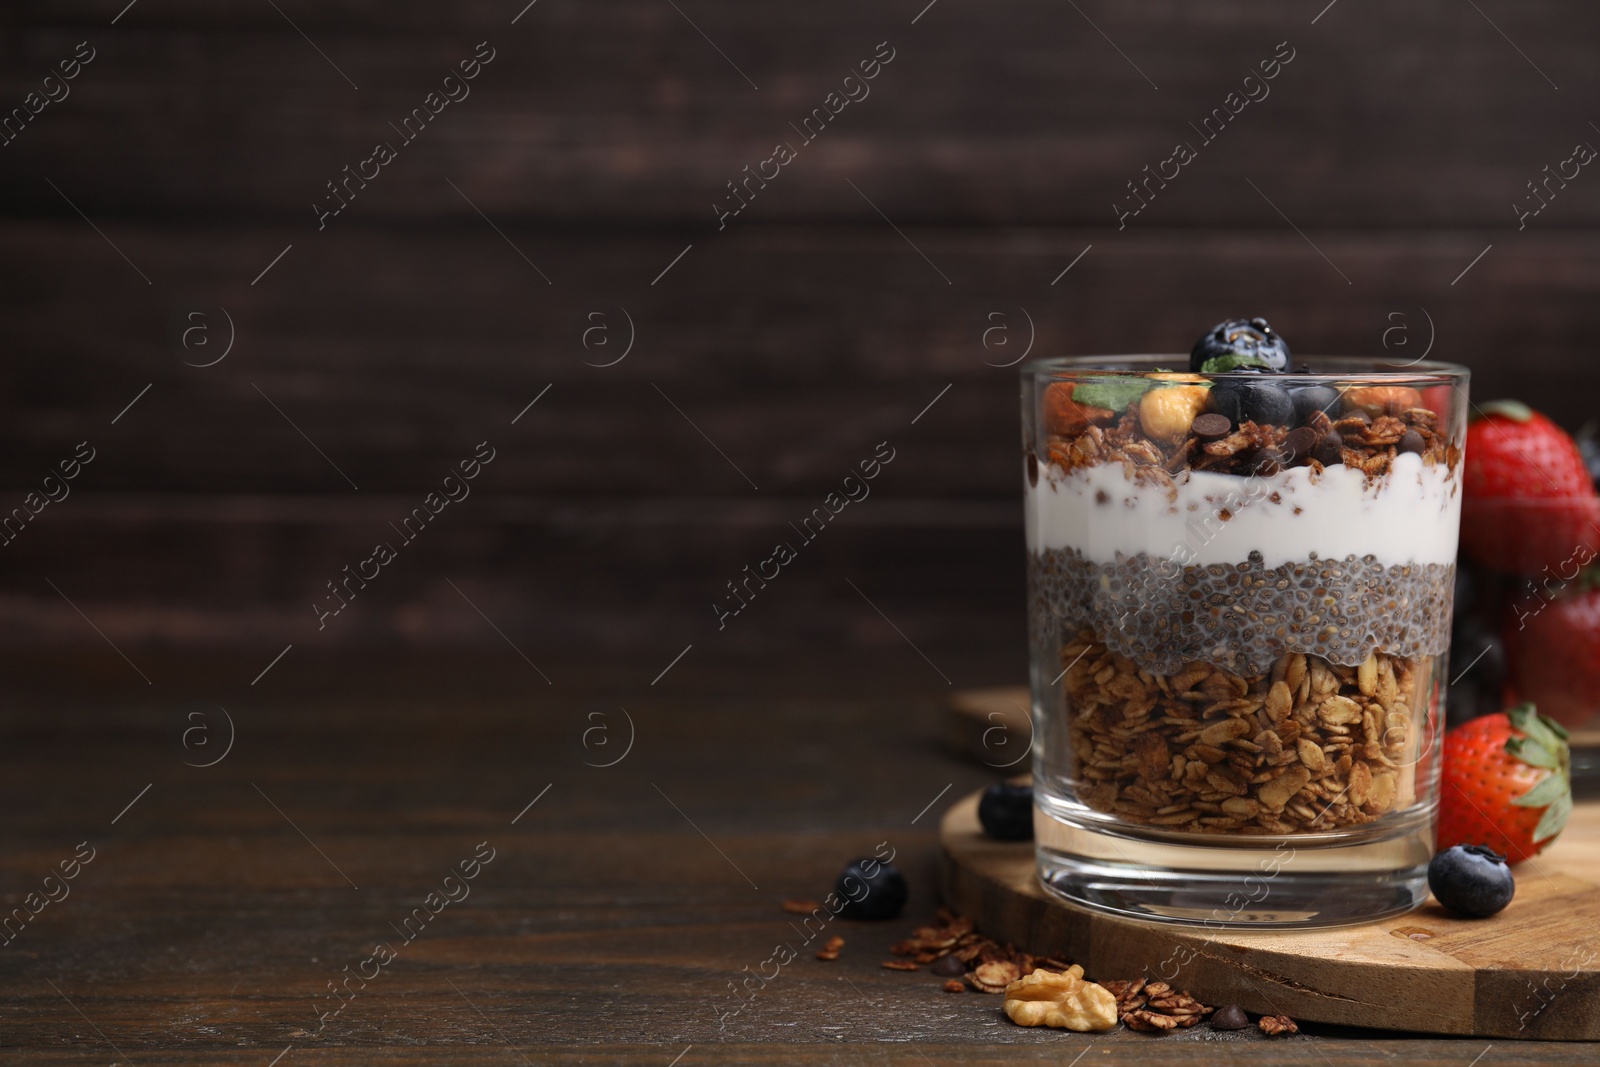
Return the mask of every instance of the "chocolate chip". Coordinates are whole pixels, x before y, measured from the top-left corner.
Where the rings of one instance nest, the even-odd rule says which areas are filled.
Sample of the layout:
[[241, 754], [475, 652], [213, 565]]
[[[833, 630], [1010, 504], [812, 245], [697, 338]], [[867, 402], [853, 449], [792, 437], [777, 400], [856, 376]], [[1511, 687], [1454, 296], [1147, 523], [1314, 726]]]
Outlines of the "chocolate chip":
[[930, 969], [933, 974], [943, 977], [959, 977], [966, 973], [966, 966], [960, 959], [953, 955], [946, 955], [941, 957], [932, 964]]
[[1191, 429], [1196, 436], [1204, 440], [1216, 440], [1227, 436], [1232, 430], [1232, 422], [1227, 416], [1213, 412], [1203, 414], [1197, 417], [1192, 424]]
[[1342, 438], [1336, 433], [1330, 433], [1321, 438], [1316, 445], [1312, 457], [1325, 466], [1331, 466], [1342, 462]]
[[1401, 438], [1398, 444], [1398, 448], [1401, 453], [1421, 453], [1425, 451], [1426, 443], [1422, 435], [1413, 429], [1408, 429]]
[[1290, 431], [1281, 446], [1289, 462], [1309, 456], [1321, 438], [1318, 432], [1310, 427], [1303, 426]]
[[1210, 1024], [1212, 1029], [1229, 1031], [1245, 1029], [1250, 1025], [1248, 1017], [1241, 1007], [1235, 1004], [1231, 1004], [1220, 1008], [1214, 1013]]

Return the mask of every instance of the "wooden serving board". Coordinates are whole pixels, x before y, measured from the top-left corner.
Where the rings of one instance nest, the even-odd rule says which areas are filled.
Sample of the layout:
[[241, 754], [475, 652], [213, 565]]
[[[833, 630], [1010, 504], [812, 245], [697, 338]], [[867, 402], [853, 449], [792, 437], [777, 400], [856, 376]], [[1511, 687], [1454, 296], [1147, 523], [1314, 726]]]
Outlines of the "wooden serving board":
[[1090, 978], [1167, 977], [1211, 1006], [1234, 1002], [1253, 1012], [1280, 1012], [1300, 1020], [1400, 1030], [1506, 1038], [1600, 1040], [1600, 804], [1579, 805], [1560, 839], [1542, 855], [1517, 867], [1517, 896], [1503, 913], [1481, 921], [1455, 918], [1431, 901], [1407, 915], [1366, 925], [1307, 931], [1218, 931], [1116, 918], [1068, 905], [1047, 895], [1036, 879], [1032, 842], [997, 842], [980, 833], [976, 793], [953, 804], [941, 823], [943, 887], [947, 905], [973, 919], [984, 933], [1037, 954], [1059, 955], [1082, 964]]

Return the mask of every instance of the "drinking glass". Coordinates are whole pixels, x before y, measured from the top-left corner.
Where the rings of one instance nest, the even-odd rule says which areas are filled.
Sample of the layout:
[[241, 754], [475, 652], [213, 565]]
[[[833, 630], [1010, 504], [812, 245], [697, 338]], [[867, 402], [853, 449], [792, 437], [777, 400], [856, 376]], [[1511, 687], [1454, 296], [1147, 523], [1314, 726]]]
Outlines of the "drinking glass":
[[1457, 542], [1468, 371], [1435, 361], [1404, 366], [1348, 357], [1312, 358], [1316, 373], [1186, 373], [1187, 356], [1041, 358], [1021, 368], [1037, 865], [1042, 885], [1070, 902], [1123, 915], [1187, 924], [1271, 927], [1345, 924], [1405, 911], [1424, 900], [1433, 840]]

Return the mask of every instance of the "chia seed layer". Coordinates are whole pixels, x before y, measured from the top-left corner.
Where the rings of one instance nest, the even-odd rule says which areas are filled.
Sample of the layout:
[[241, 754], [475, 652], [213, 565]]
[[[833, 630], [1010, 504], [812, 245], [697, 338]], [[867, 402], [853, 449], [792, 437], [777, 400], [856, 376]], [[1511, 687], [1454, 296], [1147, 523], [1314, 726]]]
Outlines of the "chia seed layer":
[[1323, 560], [1316, 557], [1268, 569], [1257, 551], [1242, 563], [1187, 566], [1141, 553], [1103, 565], [1086, 559], [1070, 546], [1029, 554], [1029, 592], [1035, 638], [1087, 629], [1101, 636], [1107, 646], [1153, 674], [1173, 675], [1190, 662], [1206, 662], [1247, 678], [1269, 672], [1277, 658], [1293, 652], [1314, 655], [1339, 665], [1358, 666], [1376, 651], [1409, 659], [1442, 654], [1448, 650], [1454, 581], [1454, 564], [1409, 564], [1384, 567], [1371, 556]]

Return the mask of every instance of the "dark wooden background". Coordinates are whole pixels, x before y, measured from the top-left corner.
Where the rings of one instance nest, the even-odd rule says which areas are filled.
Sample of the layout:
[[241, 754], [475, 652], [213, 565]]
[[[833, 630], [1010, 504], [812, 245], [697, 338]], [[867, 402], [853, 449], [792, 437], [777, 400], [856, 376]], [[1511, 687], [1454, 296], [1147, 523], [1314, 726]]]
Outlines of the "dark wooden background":
[[[931, 910], [935, 815], [998, 772], [957, 760], [937, 744], [949, 687], [1019, 682], [1025, 649], [1016, 359], [1018, 355], [1179, 350], [1220, 317], [1267, 314], [1302, 354], [1434, 355], [1472, 365], [1477, 397], [1520, 394], [1574, 429], [1595, 412], [1600, 177], [1584, 171], [1520, 232], [1512, 203], [1581, 141], [1600, 144], [1600, 8], [1545, 0], [1193, 0], [738, 3], [722, 0], [378, 2], [371, 0], [13, 0], [0, 6], [0, 116], [87, 41], [96, 57], [0, 154], [0, 516], [87, 440], [96, 460], [0, 553], [0, 733], [5, 742], [0, 900], [8, 909], [86, 835], [106, 856], [0, 960], [0, 1060], [134, 1062], [309, 1062], [515, 1062], [504, 1044], [573, 1062], [739, 1062], [824, 1058], [878, 1062], [1061, 1060], [1059, 1036], [1005, 1028], [992, 1007], [877, 968], [878, 952]], [[841, 860], [888, 837], [903, 845], [914, 905], [893, 928], [856, 931], [838, 972], [818, 963], [728, 1034], [705, 1009], [784, 921], [778, 899], [823, 892]], [[506, 846], [494, 883], [328, 1038], [307, 1039], [313, 993], [466, 847], [488, 835]], [[897, 451], [873, 486], [720, 632], [711, 603], [884, 440]], [[341, 615], [319, 631], [311, 605], [484, 439], [498, 457]], [[1480, 1049], [1447, 1040], [1376, 1046], [1370, 1033], [1213, 1047], [1198, 1030], [1185, 1055], [1213, 1061], [1466, 1064]], [[496, 59], [322, 231], [310, 205], [485, 40]], [[1296, 58], [1150, 206], [1119, 232], [1113, 203], [1286, 40]], [[720, 233], [712, 205], [884, 41], [896, 58]], [[210, 770], [177, 741], [191, 707], [238, 722], [238, 751]], [[592, 769], [591, 715], [625, 708], [638, 722], [639, 749], [616, 772]], [[1093, 1059], [1148, 1063], [1140, 1034], [1118, 1034]], [[1537, 1062], [1584, 1062], [1592, 1049], [1521, 1046]], [[553, 792], [513, 828], [511, 816], [549, 782]], [[751, 891], [706, 841], [758, 880]]]
[[[884, 439], [898, 450], [867, 503], [854, 506], [719, 640], [781, 646], [797, 639], [896, 639], [849, 582], [919, 642], [989, 645], [1015, 671], [1022, 629], [1015, 370], [990, 365], [1033, 354], [1180, 350], [1220, 316], [1266, 313], [1302, 352], [1386, 353], [1409, 359], [1423, 350], [1473, 366], [1475, 395], [1520, 394], [1574, 428], [1594, 412], [1600, 182], [1585, 170], [1519, 233], [1512, 201], [1595, 131], [1599, 10], [1571, 3], [1128, 2], [730, 4], [721, 0], [517, 3], [229, 3], [8, 3], [0, 13], [0, 106], [13, 107], [84, 40], [97, 57], [0, 155], [0, 312], [6, 322], [0, 486], [11, 508], [85, 438], [99, 451], [72, 491], [0, 552], [0, 632], [14, 645], [99, 642], [71, 602], [120, 645], [422, 644], [498, 640], [446, 578], [527, 648], [674, 647], [715, 632], [711, 599]], [[465, 505], [452, 508], [345, 614], [318, 633], [310, 602], [484, 438], [500, 452]], [[341, 167], [360, 160], [482, 40], [497, 58], [320, 233], [310, 206]], [[896, 51], [870, 88], [720, 233], [711, 205], [884, 40]], [[1295, 59], [1124, 231], [1112, 207], [1145, 164], [1155, 164], [1284, 40]], [[584, 349], [591, 312], [609, 315], [611, 347]]]

